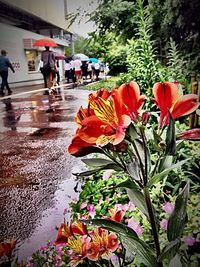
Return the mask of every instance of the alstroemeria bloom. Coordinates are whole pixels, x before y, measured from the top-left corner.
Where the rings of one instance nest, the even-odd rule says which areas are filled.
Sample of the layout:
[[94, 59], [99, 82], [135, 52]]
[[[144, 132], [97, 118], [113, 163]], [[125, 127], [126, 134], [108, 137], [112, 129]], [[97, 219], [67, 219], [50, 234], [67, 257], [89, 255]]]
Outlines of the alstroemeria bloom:
[[155, 98], [151, 98], [157, 106], [158, 106], [160, 110], [160, 114], [159, 127], [163, 127], [169, 124], [170, 119], [169, 115], [169, 111], [173, 119], [186, 115], [187, 115], [195, 111], [198, 107], [199, 106], [198, 97], [196, 94], [188, 94], [184, 95], [180, 86], [174, 83], [166, 82], [162, 82], [164, 83], [156, 83], [153, 87], [153, 94]]
[[76, 236], [76, 238], [74, 237], [70, 237], [68, 241], [68, 245], [70, 249], [71, 251], [72, 249], [72, 253], [70, 256], [71, 259], [69, 263], [69, 266], [74, 267], [78, 265], [80, 263], [82, 263], [83, 259], [87, 257], [87, 247], [90, 242], [91, 239], [89, 237], [83, 236]]
[[94, 113], [90, 108], [84, 109], [81, 106], [78, 112], [77, 113], [77, 117], [76, 115], [75, 120], [78, 126], [78, 128], [74, 137], [73, 138], [71, 143], [68, 148], [68, 152], [74, 156], [80, 157], [99, 150], [97, 149], [99, 148], [94, 147], [96, 143], [95, 142], [91, 143], [92, 142], [88, 143], [88, 142], [81, 139], [79, 135], [79, 132], [82, 126], [82, 121], [86, 118], [95, 114]]
[[81, 222], [77, 220], [76, 219], [75, 224], [74, 222], [71, 226], [71, 230], [73, 233], [74, 234], [85, 235], [89, 234], [88, 233], [86, 225]]
[[140, 91], [139, 87], [137, 83], [133, 81], [131, 81], [131, 82], [123, 84], [115, 90], [112, 90], [112, 95], [114, 95], [119, 99], [120, 109], [122, 109], [125, 114], [129, 115], [132, 120], [135, 121], [137, 120], [139, 111], [142, 107], [145, 101], [146, 97], [145, 95], [140, 95]]
[[192, 140], [198, 140], [196, 141], [200, 140], [200, 130], [199, 128], [196, 128], [182, 132], [177, 135], [177, 139]]
[[95, 228], [93, 237], [92, 238], [94, 244], [98, 247], [99, 247], [99, 252], [101, 257], [107, 257], [109, 253], [109, 252], [113, 252], [118, 248], [119, 244], [119, 242], [116, 234], [115, 233], [111, 233], [109, 234], [107, 230], [100, 228]]
[[12, 254], [12, 252], [14, 249], [16, 245], [16, 240], [10, 240], [12, 241], [1, 242], [0, 245], [0, 257], [5, 256], [9, 257], [10, 258]]
[[130, 117], [126, 115], [121, 113], [123, 111], [117, 109], [118, 105], [119, 99], [110, 97], [106, 100], [102, 99], [104, 98], [92, 99], [90, 101], [90, 106], [94, 111], [95, 115], [85, 118], [82, 122], [82, 127], [79, 132], [79, 135], [82, 140], [88, 143], [95, 144], [100, 146], [104, 146], [110, 143], [116, 145], [122, 142], [125, 137], [126, 128], [130, 125], [131, 121]]
[[117, 222], [121, 222], [125, 214], [125, 211], [123, 210], [111, 209], [110, 208], [109, 213], [111, 216], [109, 219]]
[[70, 226], [69, 227], [66, 223], [62, 223], [58, 230], [57, 238], [55, 244], [67, 243], [68, 242], [68, 238], [72, 235], [72, 232]]

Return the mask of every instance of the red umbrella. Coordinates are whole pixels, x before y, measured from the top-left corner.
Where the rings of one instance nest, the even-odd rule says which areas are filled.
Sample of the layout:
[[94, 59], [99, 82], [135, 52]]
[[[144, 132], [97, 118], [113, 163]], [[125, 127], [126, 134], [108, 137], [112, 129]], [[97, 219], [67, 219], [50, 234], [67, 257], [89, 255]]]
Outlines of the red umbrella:
[[51, 39], [42, 38], [44, 39], [40, 39], [36, 40], [34, 44], [32, 45], [35, 46], [43, 46], [52, 47], [56, 47], [57, 45], [55, 41]]

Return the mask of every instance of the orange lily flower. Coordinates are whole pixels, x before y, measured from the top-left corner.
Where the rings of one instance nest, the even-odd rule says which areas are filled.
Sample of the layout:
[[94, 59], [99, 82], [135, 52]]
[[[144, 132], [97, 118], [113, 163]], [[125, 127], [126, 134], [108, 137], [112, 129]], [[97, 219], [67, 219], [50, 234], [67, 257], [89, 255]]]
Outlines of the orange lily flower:
[[94, 236], [92, 237], [94, 245], [95, 244], [98, 248], [99, 246], [99, 252], [101, 257], [107, 257], [109, 253], [109, 252], [113, 252], [118, 248], [119, 244], [119, 242], [116, 234], [115, 233], [111, 233], [109, 234], [107, 230], [100, 228], [95, 228], [94, 232]]
[[112, 90], [112, 95], [115, 95], [119, 100], [120, 104], [119, 108], [115, 108], [118, 110], [121, 109], [123, 113], [129, 115], [132, 120], [135, 121], [137, 120], [139, 111], [142, 107], [145, 101], [146, 97], [145, 95], [140, 95], [140, 91], [139, 87], [137, 83], [133, 81], [131, 81], [131, 82], [123, 84], [115, 90]]
[[55, 244], [66, 243], [68, 242], [68, 238], [72, 235], [72, 230], [71, 232], [70, 225], [69, 227], [66, 223], [62, 223], [58, 230], [58, 233], [57, 238]]
[[90, 101], [90, 106], [94, 111], [95, 115], [88, 117], [82, 121], [82, 128], [79, 133], [80, 138], [84, 141], [92, 144], [96, 141], [96, 145], [103, 146], [107, 145], [110, 141], [114, 145], [119, 144], [123, 140], [125, 136], [125, 132], [126, 128], [130, 125], [131, 121], [130, 117], [124, 114], [122, 115], [116, 111], [115, 107], [115, 103], [114, 98], [110, 97], [106, 100], [102, 99], [104, 98], [92, 99]]
[[199, 141], [200, 139], [200, 130], [199, 128], [196, 128], [188, 130], [182, 132], [177, 135], [177, 139], [193, 140], [195, 141], [195, 140]]
[[76, 157], [84, 156], [89, 154], [93, 152], [100, 152], [96, 146], [95, 148], [96, 143], [88, 143], [84, 141], [80, 138], [79, 134], [77, 133], [73, 138], [71, 143], [68, 148], [68, 152], [72, 155]]
[[74, 224], [71, 225], [71, 229], [73, 233], [73, 234], [86, 235], [88, 234], [87, 227], [86, 225], [81, 222], [77, 220]]
[[12, 253], [12, 252], [14, 249], [16, 245], [16, 240], [10, 240], [12, 241], [2, 242], [0, 244], [0, 257], [7, 256], [9, 258], [11, 257]]
[[87, 249], [87, 258], [93, 261], [97, 261], [98, 260], [100, 256], [99, 251], [99, 245], [98, 247], [95, 243], [91, 242], [89, 244], [88, 242]]
[[123, 218], [125, 214], [125, 211], [121, 210], [117, 211], [119, 210], [114, 209], [110, 209], [109, 212], [111, 216], [109, 219], [114, 221], [119, 222], [121, 223]]
[[164, 82], [162, 83], [156, 83], [153, 87], [153, 94], [155, 98], [151, 98], [159, 108], [160, 110], [160, 114], [159, 127], [163, 127], [169, 124], [170, 119], [169, 115], [169, 111], [173, 119], [186, 115], [187, 115], [193, 112], [198, 108], [199, 104], [198, 100], [198, 96], [194, 94], [189, 94], [185, 95], [184, 96], [181, 88], [177, 83]]
[[71, 260], [69, 264], [69, 266], [73, 267], [78, 266], [78, 264], [82, 263], [83, 259], [87, 257], [87, 249], [88, 245], [90, 242], [90, 238], [85, 236], [76, 236], [76, 238], [74, 237], [70, 237], [68, 240], [68, 245], [71, 251], [72, 249], [73, 253], [71, 256], [72, 259]]

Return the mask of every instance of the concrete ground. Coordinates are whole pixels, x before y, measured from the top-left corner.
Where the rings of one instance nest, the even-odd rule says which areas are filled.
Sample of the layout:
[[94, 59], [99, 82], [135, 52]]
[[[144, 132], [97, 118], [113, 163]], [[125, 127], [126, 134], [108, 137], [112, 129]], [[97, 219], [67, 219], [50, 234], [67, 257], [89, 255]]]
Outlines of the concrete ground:
[[13, 239], [17, 239], [17, 254], [20, 260], [26, 260], [36, 250], [40, 247], [45, 245], [48, 239], [55, 240], [57, 233], [56, 229], [63, 220], [63, 211], [71, 200], [78, 193], [73, 190], [77, 182], [72, 174], [80, 171], [82, 167], [80, 159], [72, 157], [66, 150], [69, 145], [77, 127], [73, 119], [81, 105], [87, 106], [87, 97], [90, 92], [79, 88], [69, 89], [71, 85], [64, 85], [61, 90], [61, 94], [51, 95], [43, 95], [44, 88], [39, 85], [25, 87], [12, 88], [13, 92], [12, 96], [7, 96], [0, 98], [0, 212], [1, 216], [0, 223], [0, 240]]

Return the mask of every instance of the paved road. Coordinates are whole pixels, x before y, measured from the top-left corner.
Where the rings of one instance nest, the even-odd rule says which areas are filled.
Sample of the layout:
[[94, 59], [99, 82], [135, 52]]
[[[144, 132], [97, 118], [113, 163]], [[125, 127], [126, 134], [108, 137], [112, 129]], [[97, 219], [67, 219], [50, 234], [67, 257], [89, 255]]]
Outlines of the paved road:
[[82, 166], [79, 160], [74, 158], [67, 153], [67, 148], [75, 131], [76, 127], [74, 121], [74, 117], [78, 109], [81, 104], [85, 105], [88, 93], [88, 91], [77, 89], [71, 89], [69, 90], [63, 89], [60, 95], [43, 96], [42, 92], [28, 93], [0, 100], [0, 211], [1, 215], [0, 226], [0, 239], [14, 238], [18, 238], [19, 249], [18, 253], [19, 259], [26, 259], [34, 251], [42, 245], [49, 239], [55, 239], [56, 235], [55, 227], [59, 225], [63, 219], [63, 211], [67, 204], [70, 200], [69, 196], [77, 196], [73, 189], [76, 183], [71, 173]]

